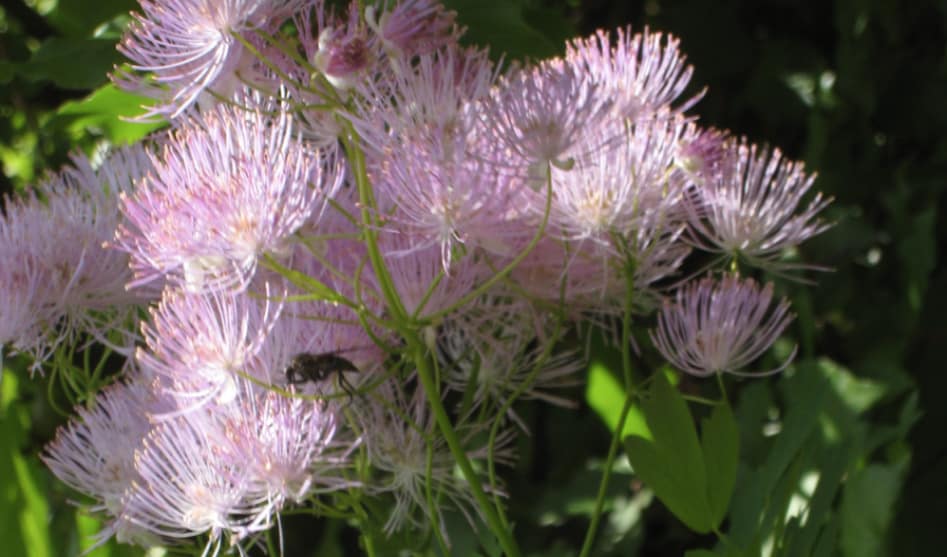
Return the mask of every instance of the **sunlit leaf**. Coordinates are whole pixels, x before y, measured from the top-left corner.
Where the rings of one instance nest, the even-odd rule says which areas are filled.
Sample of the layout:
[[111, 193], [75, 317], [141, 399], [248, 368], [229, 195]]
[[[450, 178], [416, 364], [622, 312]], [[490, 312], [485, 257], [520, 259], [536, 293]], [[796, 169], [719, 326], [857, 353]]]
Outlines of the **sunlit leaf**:
[[[608, 369], [605, 362], [594, 357], [589, 366], [589, 373], [586, 391], [586, 399], [590, 407], [598, 414], [609, 430], [613, 432], [617, 428], [626, 393], [621, 383]], [[643, 415], [638, 407], [634, 406], [629, 411], [622, 432], [622, 438], [633, 434], [650, 439], [651, 435]]]
[[147, 104], [148, 99], [122, 91], [110, 83], [99, 88], [83, 100], [67, 102], [57, 111], [57, 117], [70, 119], [72, 127], [90, 128], [102, 132], [113, 144], [124, 144], [136, 141], [165, 124], [156, 122], [150, 123], [132, 122], [128, 120], [144, 114], [142, 105]]
[[715, 526], [707, 495], [707, 480], [701, 448], [691, 415], [683, 398], [670, 384], [662, 372], [654, 375], [650, 391], [644, 396], [641, 406], [652, 435], [652, 440], [634, 434], [625, 438], [625, 446], [628, 457], [636, 474], [648, 485], [673, 514], [693, 530], [703, 533], [709, 532]]
[[706, 470], [708, 497], [714, 525], [718, 526], [726, 515], [736, 480], [739, 457], [739, 431], [729, 405], [723, 403], [716, 406], [709, 418], [703, 420], [701, 443]]

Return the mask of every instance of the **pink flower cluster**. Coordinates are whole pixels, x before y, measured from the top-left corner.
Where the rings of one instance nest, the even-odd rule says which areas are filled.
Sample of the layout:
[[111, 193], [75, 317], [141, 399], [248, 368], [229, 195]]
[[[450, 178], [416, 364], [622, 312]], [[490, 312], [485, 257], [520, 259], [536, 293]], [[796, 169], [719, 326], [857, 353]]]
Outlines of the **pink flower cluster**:
[[[103, 161], [97, 168], [84, 159], [41, 186], [39, 194], [7, 202], [0, 228], [0, 342], [43, 361], [60, 345], [87, 334], [102, 341], [114, 329], [126, 330], [127, 377], [100, 393], [46, 450], [45, 459], [58, 478], [87, 495], [110, 521], [102, 536], [147, 545], [204, 539], [206, 555], [243, 542], [275, 525], [282, 508], [354, 489], [395, 500], [385, 529], [444, 528], [428, 505], [429, 489], [476, 521], [473, 500], [434, 424], [392, 319], [402, 313], [422, 328], [445, 402], [457, 401], [456, 426], [470, 458], [511, 459], [510, 440], [525, 425], [508, 403], [512, 395], [570, 405], [560, 389], [574, 384], [583, 359], [573, 352], [550, 352], [570, 323], [612, 323], [629, 300], [638, 315], [659, 311], [653, 344], [676, 368], [691, 374], [742, 373], [777, 340], [791, 320], [786, 300], [773, 304], [773, 289], [732, 273], [735, 264], [785, 272], [799, 266], [782, 260], [786, 251], [827, 228], [817, 215], [828, 203], [818, 195], [805, 202], [813, 178], [781, 154], [700, 126], [686, 113], [701, 96], [684, 97], [692, 72], [673, 37], [621, 30], [569, 42], [562, 57], [502, 70], [482, 50], [459, 46], [454, 15], [434, 0], [352, 3], [344, 13], [333, 12], [319, 0], [144, 0], [120, 48], [132, 63], [114, 76], [118, 85], [154, 98], [148, 115], [169, 119], [172, 129]], [[710, 252], [731, 265], [681, 287], [694, 251]], [[488, 452], [482, 434], [496, 418], [504, 428]]]

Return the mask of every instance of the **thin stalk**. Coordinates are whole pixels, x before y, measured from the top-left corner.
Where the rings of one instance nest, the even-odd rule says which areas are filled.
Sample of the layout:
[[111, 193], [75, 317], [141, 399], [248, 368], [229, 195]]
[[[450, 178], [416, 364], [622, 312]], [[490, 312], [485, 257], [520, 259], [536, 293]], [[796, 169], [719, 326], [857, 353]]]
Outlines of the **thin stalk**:
[[609, 481], [613, 465], [621, 439], [621, 435], [634, 398], [630, 391], [626, 396], [620, 417], [614, 433], [605, 464], [596, 499], [595, 508], [579, 557], [588, 557], [593, 546], [596, 533], [603, 509]]
[[409, 350], [416, 365], [418, 378], [422, 385], [429, 404], [439, 428], [447, 443], [449, 448], [470, 488], [490, 528], [507, 557], [519, 557], [521, 553], [515, 541], [498, 516], [492, 503], [485, 493], [480, 480], [473, 468], [469, 459], [460, 442], [443, 405], [437, 394], [438, 390], [435, 384], [429, 367], [423, 342], [414, 331], [405, 335]]
[[613, 433], [612, 440], [603, 470], [595, 505], [595, 509], [592, 515], [580, 555], [580, 557], [588, 557], [592, 549], [603, 509], [608, 485], [614, 462], [620, 445], [625, 423], [635, 395], [635, 388], [632, 375], [631, 348], [631, 330], [634, 288], [634, 270], [630, 263], [626, 270], [626, 291], [621, 338], [622, 350], [622, 369], [625, 387], [625, 399], [617, 426]]
[[425, 493], [427, 502], [432, 519], [432, 523], [431, 527], [438, 545], [441, 551], [442, 555], [449, 555], [450, 551], [440, 529], [441, 519], [434, 497], [433, 491], [432, 480], [433, 458], [434, 454], [432, 445], [428, 442], [427, 447], [426, 470]]

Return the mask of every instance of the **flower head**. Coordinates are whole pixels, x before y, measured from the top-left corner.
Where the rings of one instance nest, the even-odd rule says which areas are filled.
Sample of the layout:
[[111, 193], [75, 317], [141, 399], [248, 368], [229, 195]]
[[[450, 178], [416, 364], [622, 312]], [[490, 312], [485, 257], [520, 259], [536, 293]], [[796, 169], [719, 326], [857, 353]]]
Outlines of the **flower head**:
[[[772, 309], [773, 289], [771, 282], [761, 289], [752, 279], [742, 280], [735, 276], [728, 276], [718, 282], [709, 277], [681, 288], [677, 293], [675, 303], [666, 302], [658, 317], [657, 329], [650, 334], [654, 344], [666, 359], [679, 370], [699, 376], [705, 376], [725, 372], [738, 374], [771, 346], [792, 320], [788, 303], [784, 298]], [[780, 372], [791, 362], [791, 356], [776, 369], [754, 375]]]
[[318, 35], [318, 48], [311, 58], [314, 66], [321, 71], [329, 82], [338, 90], [348, 90], [355, 86], [358, 76], [372, 64], [372, 52], [368, 43], [366, 30], [362, 27], [359, 16], [357, 3], [352, 2], [349, 7], [348, 21], [337, 21], [335, 25], [324, 26]]
[[[576, 146], [603, 127], [610, 115], [611, 101], [598, 86], [585, 79], [575, 68], [559, 59], [551, 59], [533, 68], [516, 71], [502, 80], [490, 101], [484, 103], [481, 113], [484, 125], [488, 131], [488, 140], [502, 145], [511, 156], [511, 163], [526, 169], [528, 176], [538, 182], [533, 189], [538, 189], [544, 184], [548, 165], [560, 168], [570, 168], [574, 160]], [[602, 145], [594, 145], [590, 148], [598, 148]]]
[[782, 253], [830, 227], [815, 216], [831, 202], [819, 193], [801, 211], [796, 212], [815, 177], [805, 174], [802, 163], [785, 160], [778, 149], [759, 151], [755, 145], [742, 144], [737, 147], [730, 167], [723, 170], [716, 179], [705, 182], [692, 200], [690, 223], [698, 235], [693, 239], [698, 247], [732, 257], [741, 257], [757, 266], [779, 269], [789, 266], [777, 261]]
[[256, 39], [252, 32], [257, 29], [271, 28], [278, 24], [301, 4], [301, 0], [151, 0], [140, 0], [142, 14], [133, 14], [134, 19], [118, 49], [132, 61], [132, 70], [153, 73], [153, 84], [144, 77], [120, 73], [112, 78], [122, 87], [156, 97], [160, 104], [150, 109], [149, 115], [161, 114], [176, 118], [197, 101], [205, 91], [212, 90], [226, 97], [230, 97], [239, 82], [238, 73], [250, 69], [255, 60], [235, 34], [249, 41]]
[[427, 54], [456, 43], [462, 31], [455, 24], [456, 12], [445, 10], [444, 6], [435, 0], [405, 0], [397, 3], [389, 9], [386, 1], [380, 10], [373, 5], [365, 8], [365, 20], [375, 32], [383, 47], [393, 58], [409, 60], [415, 56]]
[[105, 514], [111, 521], [99, 535], [101, 543], [114, 534], [119, 542], [153, 544], [158, 541], [145, 530], [121, 518], [124, 507], [124, 495], [140, 477], [135, 465], [135, 452], [151, 429], [148, 412], [159, 408], [161, 404], [150, 391], [148, 385], [137, 379], [109, 387], [97, 396], [93, 407], [78, 409], [78, 418], [58, 430], [55, 438], [45, 449], [42, 458], [53, 474], [66, 484], [96, 500], [91, 510]]
[[[622, 117], [634, 120], [654, 114], [660, 110], [670, 108], [671, 103], [683, 93], [693, 73], [693, 68], [685, 65], [685, 58], [678, 50], [679, 40], [672, 36], [666, 38], [660, 33], [653, 33], [646, 29], [643, 33], [633, 34], [630, 28], [617, 30], [614, 44], [610, 33], [600, 30], [593, 36], [568, 42], [566, 48], [566, 61], [575, 67], [579, 75], [592, 82], [601, 85], [605, 90], [604, 94], [615, 99], [614, 109]], [[684, 111], [699, 100], [699, 95], [684, 102], [676, 111]]]
[[135, 286], [168, 275], [171, 282], [193, 291], [245, 289], [255, 272], [258, 259], [266, 252], [285, 253], [290, 236], [323, 207], [324, 200], [341, 184], [341, 173], [336, 159], [324, 151], [310, 151], [293, 137], [291, 116], [278, 107], [263, 104], [252, 110], [224, 106], [192, 120], [171, 134], [160, 155], [154, 158], [154, 168], [133, 195], [123, 195], [121, 208], [128, 221], [116, 234], [115, 245], [130, 254]]
[[254, 394], [243, 399], [240, 404], [227, 407], [220, 414], [220, 428], [208, 433], [219, 434], [220, 448], [235, 461], [245, 463], [242, 473], [246, 480], [243, 498], [250, 510], [251, 518], [240, 530], [248, 532], [262, 531], [272, 527], [275, 517], [286, 504], [301, 502], [313, 493], [324, 493], [356, 485], [341, 473], [349, 463], [347, 456], [358, 443], [342, 432], [338, 407], [319, 401], [309, 401], [268, 392]]
[[269, 302], [258, 302], [245, 293], [197, 294], [167, 289], [158, 308], [151, 310], [151, 322], [143, 324], [142, 330], [148, 349], [138, 349], [137, 360], [143, 371], [159, 379], [164, 391], [177, 402], [179, 408], [159, 418], [163, 419], [180, 414], [185, 414], [211, 403], [222, 405], [233, 403], [246, 389], [241, 375], [248, 375], [269, 383], [274, 373], [288, 357], [279, 341], [286, 341], [278, 335], [271, 336], [282, 306], [271, 307]]
[[197, 411], [160, 424], [149, 433], [135, 454], [135, 464], [139, 477], [125, 493], [121, 520], [129, 522], [171, 544], [206, 534], [208, 539], [203, 555], [216, 555], [222, 546], [223, 536], [229, 534], [233, 540], [241, 537], [253, 511], [246, 498], [248, 481], [244, 462], [233, 458], [221, 440], [220, 421], [210, 412]]
[[115, 329], [122, 330], [129, 339], [135, 335], [128, 325], [140, 305], [155, 297], [155, 291], [143, 289], [126, 290], [125, 285], [131, 278], [128, 255], [105, 244], [114, 235], [120, 220], [118, 201], [119, 195], [133, 190], [133, 184], [145, 171], [148, 164], [144, 148], [135, 147], [115, 151], [96, 168], [88, 158], [79, 155], [73, 156], [73, 166], [50, 177], [28, 196], [8, 200], [5, 217], [0, 218], [0, 255], [4, 261], [0, 273], [0, 343], [11, 343], [15, 349], [31, 353], [38, 365], [62, 343], [74, 339], [80, 332], [96, 336]]

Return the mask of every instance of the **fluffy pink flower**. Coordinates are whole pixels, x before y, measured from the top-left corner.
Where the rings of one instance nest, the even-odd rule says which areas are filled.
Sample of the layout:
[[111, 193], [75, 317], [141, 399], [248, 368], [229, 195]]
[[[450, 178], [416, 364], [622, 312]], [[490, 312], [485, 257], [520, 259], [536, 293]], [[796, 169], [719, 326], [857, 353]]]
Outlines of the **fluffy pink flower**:
[[73, 156], [73, 166], [39, 184], [37, 193], [15, 200], [8, 200], [5, 217], [0, 218], [0, 251], [4, 264], [0, 270], [0, 343], [11, 343], [15, 349], [31, 353], [39, 365], [59, 345], [85, 333], [104, 338], [105, 333], [116, 329], [125, 331], [131, 338], [130, 322], [138, 307], [155, 296], [154, 290], [126, 290], [125, 285], [131, 278], [128, 255], [104, 244], [113, 236], [120, 220], [118, 201], [120, 195], [133, 189], [133, 184], [147, 169], [148, 163], [143, 147], [134, 147], [114, 152], [96, 168], [83, 156]]
[[[660, 33], [651, 33], [647, 28], [643, 33], [633, 34], [630, 28], [617, 30], [614, 43], [609, 32], [599, 30], [594, 36], [569, 41], [566, 46], [566, 61], [575, 67], [577, 74], [603, 88], [603, 93], [615, 100], [615, 109], [620, 116], [633, 120], [650, 115], [667, 108], [683, 93], [693, 73], [693, 68], [685, 65], [685, 58], [678, 50], [679, 40], [672, 36], [666, 38]], [[701, 95], [684, 101], [676, 110], [682, 112], [694, 105]]]
[[[724, 372], [744, 374], [742, 370], [765, 352], [776, 340], [792, 320], [788, 302], [784, 299], [772, 308], [773, 288], [771, 283], [760, 289], [752, 279], [742, 280], [735, 276], [727, 276], [718, 282], [708, 277], [677, 290], [675, 303], [666, 302], [658, 317], [657, 329], [651, 332], [651, 338], [662, 355], [677, 369], [698, 376], [706, 376]], [[776, 369], [746, 375], [760, 375], [779, 372], [789, 364], [791, 356]]]
[[469, 48], [449, 47], [421, 57], [409, 68], [390, 74], [386, 80], [367, 83], [360, 87], [357, 102], [358, 112], [351, 117], [361, 138], [377, 159], [387, 152], [402, 150], [402, 142], [423, 139], [425, 143], [434, 146], [441, 145], [446, 149], [470, 149], [478, 121], [476, 102], [489, 94], [497, 79], [498, 71], [490, 60], [486, 51]]
[[221, 449], [235, 462], [245, 463], [240, 474], [245, 478], [245, 492], [242, 498], [250, 511], [250, 520], [239, 529], [246, 532], [258, 532], [272, 527], [278, 514], [287, 504], [300, 503], [313, 494], [329, 492], [354, 486], [355, 482], [346, 479], [343, 472], [350, 464], [347, 456], [358, 443], [342, 432], [338, 407], [324, 402], [291, 398], [270, 392], [247, 397], [238, 405], [228, 407], [219, 414], [220, 427], [209, 433], [217, 436]]
[[198, 294], [167, 290], [157, 308], [152, 310], [150, 322], [142, 325], [142, 333], [149, 349], [139, 349], [137, 360], [143, 371], [157, 378], [165, 392], [175, 400], [179, 408], [161, 419], [188, 413], [210, 403], [221, 405], [232, 403], [248, 388], [241, 373], [271, 383], [280, 366], [289, 357], [276, 335], [270, 340], [282, 306], [271, 307], [267, 290], [262, 301], [257, 301], [245, 293]]
[[786, 160], [778, 149], [768, 150], [744, 143], [738, 146], [731, 160], [732, 164], [715, 180], [708, 181], [697, 191], [691, 211], [691, 224], [699, 237], [694, 238], [695, 244], [702, 249], [735, 258], [743, 258], [754, 265], [776, 269], [793, 267], [778, 261], [784, 250], [791, 248], [827, 229], [829, 225], [819, 220], [816, 215], [831, 202], [818, 192], [800, 212], [799, 207], [814, 181], [814, 176], [805, 174], [802, 163]]
[[365, 19], [371, 29], [375, 31], [385, 51], [389, 52], [393, 58], [409, 60], [415, 56], [427, 54], [447, 46], [456, 44], [462, 31], [455, 24], [456, 12], [445, 10], [443, 5], [435, 0], [406, 0], [395, 3], [390, 9], [386, 0], [381, 7], [369, 6], [365, 8]]
[[234, 35], [240, 35], [251, 43], [256, 40], [255, 29], [272, 30], [302, 4], [303, 0], [140, 0], [142, 14], [133, 14], [134, 19], [118, 49], [132, 61], [132, 70], [153, 74], [153, 83], [143, 76], [120, 74], [112, 77], [119, 86], [157, 98], [159, 104], [150, 109], [149, 115], [162, 114], [175, 119], [196, 102], [205, 91], [211, 91], [229, 98], [239, 84], [239, 73], [249, 71], [255, 60], [252, 55]]
[[[577, 70], [559, 59], [551, 59], [531, 68], [516, 71], [501, 81], [490, 101], [483, 103], [481, 113], [489, 142], [501, 144], [509, 156], [508, 160], [495, 162], [522, 168], [528, 176], [534, 189], [544, 188], [550, 166], [565, 169], [571, 168], [574, 156], [583, 154], [574, 152], [577, 145], [600, 132], [610, 115], [611, 102], [606, 92], [588, 80]], [[601, 145], [589, 145], [590, 149], [602, 149]]]
[[157, 409], [157, 403], [146, 385], [138, 381], [113, 385], [96, 396], [94, 407], [78, 407], [78, 417], [58, 431], [55, 439], [46, 447], [42, 458], [51, 471], [64, 483], [96, 500], [96, 504], [91, 507], [91, 511], [103, 513], [111, 520], [99, 535], [101, 542], [114, 534], [119, 542], [153, 544], [158, 540], [139, 527], [121, 519], [126, 491], [140, 478], [135, 465], [135, 452], [151, 429], [147, 411]]
[[[557, 169], [552, 172], [554, 196], [550, 216], [550, 232], [567, 241], [591, 240], [605, 245], [613, 244], [615, 235], [625, 236], [644, 227], [674, 227], [685, 219], [681, 196], [683, 180], [674, 167], [677, 145], [685, 127], [684, 119], [664, 118], [637, 124], [609, 139], [600, 136], [593, 143], [611, 142], [607, 148], [600, 148], [579, 160], [573, 169], [562, 171]], [[538, 197], [531, 202], [537, 214], [543, 209], [545, 200]]]
[[324, 202], [341, 183], [340, 163], [323, 151], [310, 151], [293, 137], [291, 116], [275, 105], [263, 105], [252, 111], [224, 106], [191, 121], [170, 135], [159, 157], [155, 157], [154, 168], [133, 195], [124, 195], [120, 206], [129, 223], [118, 230], [114, 244], [131, 255], [131, 266], [135, 273], [134, 286], [168, 275], [171, 282], [193, 291], [244, 289], [255, 273], [258, 259], [265, 253], [286, 253], [291, 235], [323, 207]]
[[212, 413], [198, 411], [158, 425], [147, 436], [135, 454], [135, 462], [138, 478], [124, 496], [122, 519], [172, 544], [202, 535], [209, 537], [202, 555], [217, 555], [223, 544], [223, 536], [228, 535], [235, 541], [240, 538], [253, 512], [246, 498], [248, 488], [244, 462], [235, 460], [215, 433], [220, 424]]
[[387, 220], [409, 234], [417, 243], [403, 252], [435, 246], [440, 246], [444, 270], [449, 270], [455, 251], [480, 246], [490, 250], [510, 244], [510, 238], [524, 235], [521, 227], [511, 225], [509, 215], [517, 210], [512, 201], [519, 195], [517, 182], [499, 171], [493, 163], [472, 156], [466, 152], [463, 138], [449, 137], [433, 145], [422, 139], [416, 142], [405, 140], [403, 144], [404, 152], [390, 152], [381, 163], [377, 176], [379, 204]]

